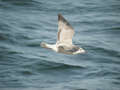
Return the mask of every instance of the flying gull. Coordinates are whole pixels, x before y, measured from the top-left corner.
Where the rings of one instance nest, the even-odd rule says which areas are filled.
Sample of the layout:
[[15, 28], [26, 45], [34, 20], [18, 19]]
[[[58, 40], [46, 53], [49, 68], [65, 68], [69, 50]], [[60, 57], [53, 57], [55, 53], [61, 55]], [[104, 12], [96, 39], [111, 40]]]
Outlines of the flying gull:
[[72, 38], [74, 34], [74, 29], [72, 27], [67, 21], [61, 14], [58, 14], [58, 29], [57, 40], [56, 44], [50, 45], [52, 44], [48, 44], [44, 42], [43, 41], [40, 45], [42, 46], [40, 47], [51, 49], [56, 52], [67, 54], [76, 54], [85, 53], [85, 50], [77, 46], [72, 44]]

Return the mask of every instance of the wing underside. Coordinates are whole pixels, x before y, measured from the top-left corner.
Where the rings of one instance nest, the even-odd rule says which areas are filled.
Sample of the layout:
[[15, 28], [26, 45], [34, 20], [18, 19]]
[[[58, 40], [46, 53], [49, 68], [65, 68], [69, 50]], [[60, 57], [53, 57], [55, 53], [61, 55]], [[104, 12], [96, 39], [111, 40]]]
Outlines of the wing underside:
[[72, 27], [67, 21], [61, 14], [58, 14], [58, 37], [57, 42], [64, 43], [72, 44], [72, 38], [74, 34], [74, 29]]

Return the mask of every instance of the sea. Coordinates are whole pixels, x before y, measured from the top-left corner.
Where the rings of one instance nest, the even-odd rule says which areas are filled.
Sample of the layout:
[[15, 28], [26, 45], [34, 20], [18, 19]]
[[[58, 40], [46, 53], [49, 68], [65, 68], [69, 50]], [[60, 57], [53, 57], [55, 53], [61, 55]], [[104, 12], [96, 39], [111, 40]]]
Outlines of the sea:
[[[120, 0], [0, 0], [0, 90], [120, 90]], [[58, 14], [62, 14], [65, 19], [71, 24], [75, 31], [73, 39], [73, 43], [81, 48], [85, 49], [86, 53], [82, 54], [73, 55], [69, 55], [58, 53], [48, 49], [42, 48], [40, 45], [41, 42], [46, 42], [52, 44], [56, 43], [57, 38], [58, 26]]]

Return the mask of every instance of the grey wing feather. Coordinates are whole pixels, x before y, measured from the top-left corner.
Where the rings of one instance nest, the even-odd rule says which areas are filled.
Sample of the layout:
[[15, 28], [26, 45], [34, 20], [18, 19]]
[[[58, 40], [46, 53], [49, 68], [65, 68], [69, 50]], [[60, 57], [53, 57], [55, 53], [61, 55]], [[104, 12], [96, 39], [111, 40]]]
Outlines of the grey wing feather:
[[61, 52], [66, 52], [71, 53], [75, 52], [79, 50], [79, 47], [75, 46], [69, 46], [69, 47], [64, 45], [63, 46], [59, 46], [58, 48], [60, 53]]
[[58, 38], [57, 42], [65, 43], [72, 44], [72, 38], [74, 34], [74, 29], [72, 27], [67, 21], [61, 14], [58, 14]]
[[75, 52], [79, 50], [79, 47], [75, 47], [69, 50], [67, 51], [71, 52]]

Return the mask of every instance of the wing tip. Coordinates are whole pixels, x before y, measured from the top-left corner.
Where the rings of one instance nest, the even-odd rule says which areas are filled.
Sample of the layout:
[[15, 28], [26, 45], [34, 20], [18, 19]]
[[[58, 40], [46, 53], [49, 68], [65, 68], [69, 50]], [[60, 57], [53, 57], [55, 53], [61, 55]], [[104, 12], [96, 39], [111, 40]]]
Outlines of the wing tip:
[[68, 27], [73, 29], [69, 22], [62, 16], [63, 15], [59, 13], [58, 16], [58, 22], [61, 21], [68, 26]]
[[61, 15], [59, 12], [58, 17], [58, 21], [63, 19], [62, 13]]

